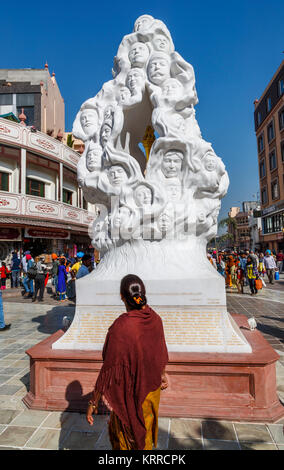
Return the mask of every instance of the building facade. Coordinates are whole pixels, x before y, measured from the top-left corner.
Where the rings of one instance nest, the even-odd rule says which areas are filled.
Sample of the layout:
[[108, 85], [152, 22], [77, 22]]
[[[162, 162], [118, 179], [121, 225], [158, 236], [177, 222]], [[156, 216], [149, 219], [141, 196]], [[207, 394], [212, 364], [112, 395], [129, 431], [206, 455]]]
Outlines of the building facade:
[[260, 242], [261, 227], [260, 210], [260, 203], [257, 201], [244, 201], [242, 204], [242, 210], [238, 207], [232, 207], [228, 215], [232, 222], [228, 226], [228, 233], [232, 234], [231, 247], [235, 250], [239, 251], [254, 250], [260, 250], [261, 247]]
[[260, 242], [262, 251], [268, 248], [277, 251], [284, 248], [284, 142], [284, 60], [282, 62], [264, 91], [260, 99], [255, 101], [255, 108], [254, 115], [257, 144], [259, 173], [261, 208], [262, 230]]
[[82, 192], [78, 187], [76, 178], [77, 166], [80, 155], [69, 147], [52, 137], [23, 125], [0, 118], [0, 257], [3, 261], [15, 248], [21, 251], [29, 249], [36, 255], [42, 253], [63, 252], [72, 256], [76, 255], [77, 250], [91, 250], [88, 227], [96, 217], [95, 208], [84, 200]]
[[65, 105], [55, 78], [54, 71], [51, 76], [47, 64], [44, 69], [0, 69], [0, 115], [11, 113], [18, 117], [23, 113], [25, 116], [25, 122], [27, 126], [33, 126], [37, 129], [54, 137], [63, 136], [65, 128]]

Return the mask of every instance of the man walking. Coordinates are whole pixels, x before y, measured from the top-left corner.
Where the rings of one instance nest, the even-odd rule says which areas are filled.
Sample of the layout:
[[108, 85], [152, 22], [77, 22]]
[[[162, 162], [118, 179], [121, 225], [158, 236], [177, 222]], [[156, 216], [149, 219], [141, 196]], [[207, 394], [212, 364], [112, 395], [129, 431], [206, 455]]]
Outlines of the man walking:
[[44, 259], [44, 257], [40, 257], [40, 258], [36, 265], [37, 269], [37, 273], [35, 279], [35, 287], [34, 298], [33, 296], [32, 303], [36, 300], [38, 292], [39, 290], [39, 295], [38, 302], [43, 301], [43, 297], [44, 293], [46, 272], [47, 268], [45, 264], [43, 263]]
[[278, 273], [283, 272], [284, 262], [284, 257], [283, 250], [280, 250], [278, 254], [276, 256], [277, 267], [279, 271], [280, 272]]
[[20, 282], [19, 278], [20, 272], [20, 268], [21, 262], [19, 258], [18, 257], [17, 251], [14, 251], [12, 257], [11, 275], [12, 281], [12, 287], [14, 287], [18, 288]]
[[273, 274], [274, 276], [274, 270], [277, 268], [276, 265], [274, 258], [272, 255], [270, 250], [266, 250], [264, 259], [264, 263], [266, 271], [269, 281], [270, 284], [274, 284], [274, 279]]
[[22, 260], [22, 267], [24, 275], [23, 282], [24, 290], [22, 291], [22, 295], [26, 298], [32, 298], [34, 290], [33, 285], [33, 280], [28, 277], [28, 270], [33, 266], [34, 262], [34, 261], [29, 251], [26, 251]]

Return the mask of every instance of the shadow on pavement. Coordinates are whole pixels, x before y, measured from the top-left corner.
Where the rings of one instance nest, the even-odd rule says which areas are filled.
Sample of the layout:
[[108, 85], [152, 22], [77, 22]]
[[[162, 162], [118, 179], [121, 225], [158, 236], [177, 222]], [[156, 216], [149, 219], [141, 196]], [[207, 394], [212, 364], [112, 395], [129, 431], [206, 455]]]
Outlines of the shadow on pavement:
[[64, 316], [68, 316], [72, 322], [75, 314], [75, 305], [67, 305], [69, 306], [63, 305], [65, 306], [57, 306], [53, 307], [44, 314], [33, 318], [31, 322], [39, 323], [38, 331], [45, 334], [52, 334], [61, 329], [62, 329], [63, 321]]

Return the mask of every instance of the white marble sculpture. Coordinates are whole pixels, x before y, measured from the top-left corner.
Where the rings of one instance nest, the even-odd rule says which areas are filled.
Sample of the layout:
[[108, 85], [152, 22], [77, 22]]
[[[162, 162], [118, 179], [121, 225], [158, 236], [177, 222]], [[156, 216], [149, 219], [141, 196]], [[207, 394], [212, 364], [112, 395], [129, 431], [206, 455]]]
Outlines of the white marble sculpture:
[[[216, 344], [207, 340], [195, 345], [176, 341], [174, 345], [168, 343], [170, 349], [179, 350], [229, 351], [248, 352], [250, 348], [227, 314], [224, 281], [206, 259], [206, 245], [217, 233], [217, 220], [221, 200], [226, 194], [229, 184], [229, 179], [223, 162], [215, 153], [211, 144], [203, 139], [195, 115], [195, 106], [198, 102], [193, 67], [176, 52], [171, 36], [165, 24], [149, 15], [143, 15], [136, 20], [132, 34], [124, 36], [116, 54], [112, 71], [113, 79], [105, 83], [97, 95], [83, 103], [76, 117], [73, 128], [73, 135], [85, 141], [85, 150], [78, 165], [78, 182], [83, 191], [85, 199], [100, 206], [100, 214], [90, 230], [93, 246], [103, 255], [101, 263], [91, 275], [77, 282], [77, 312], [69, 336], [78, 328], [79, 316], [87, 309], [97, 315], [99, 305], [119, 306], [119, 281], [125, 274], [134, 273], [142, 277], [146, 285], [150, 303], [155, 306], [185, 306], [189, 309], [203, 308], [204, 315], [215, 311]], [[140, 145], [148, 125], [154, 126], [156, 138], [147, 161]], [[67, 344], [85, 349], [81, 334], [80, 340], [69, 341], [61, 339], [55, 347], [62, 347]], [[209, 321], [208, 338], [212, 326]], [[94, 339], [97, 348], [101, 344]]]

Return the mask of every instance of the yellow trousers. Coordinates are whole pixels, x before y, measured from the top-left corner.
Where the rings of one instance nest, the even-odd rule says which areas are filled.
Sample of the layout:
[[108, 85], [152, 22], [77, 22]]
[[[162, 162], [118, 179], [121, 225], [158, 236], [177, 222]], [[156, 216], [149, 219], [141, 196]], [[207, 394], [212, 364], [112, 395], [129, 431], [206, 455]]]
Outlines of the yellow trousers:
[[[147, 396], [142, 405], [144, 421], [146, 430], [145, 445], [144, 450], [152, 450], [153, 446], [157, 447], [158, 429], [158, 413], [160, 398], [160, 386], [156, 391], [150, 392]], [[132, 450], [136, 448], [135, 441], [132, 433], [129, 429], [124, 427], [116, 414], [112, 412], [110, 417], [109, 426], [109, 435], [113, 450]]]

